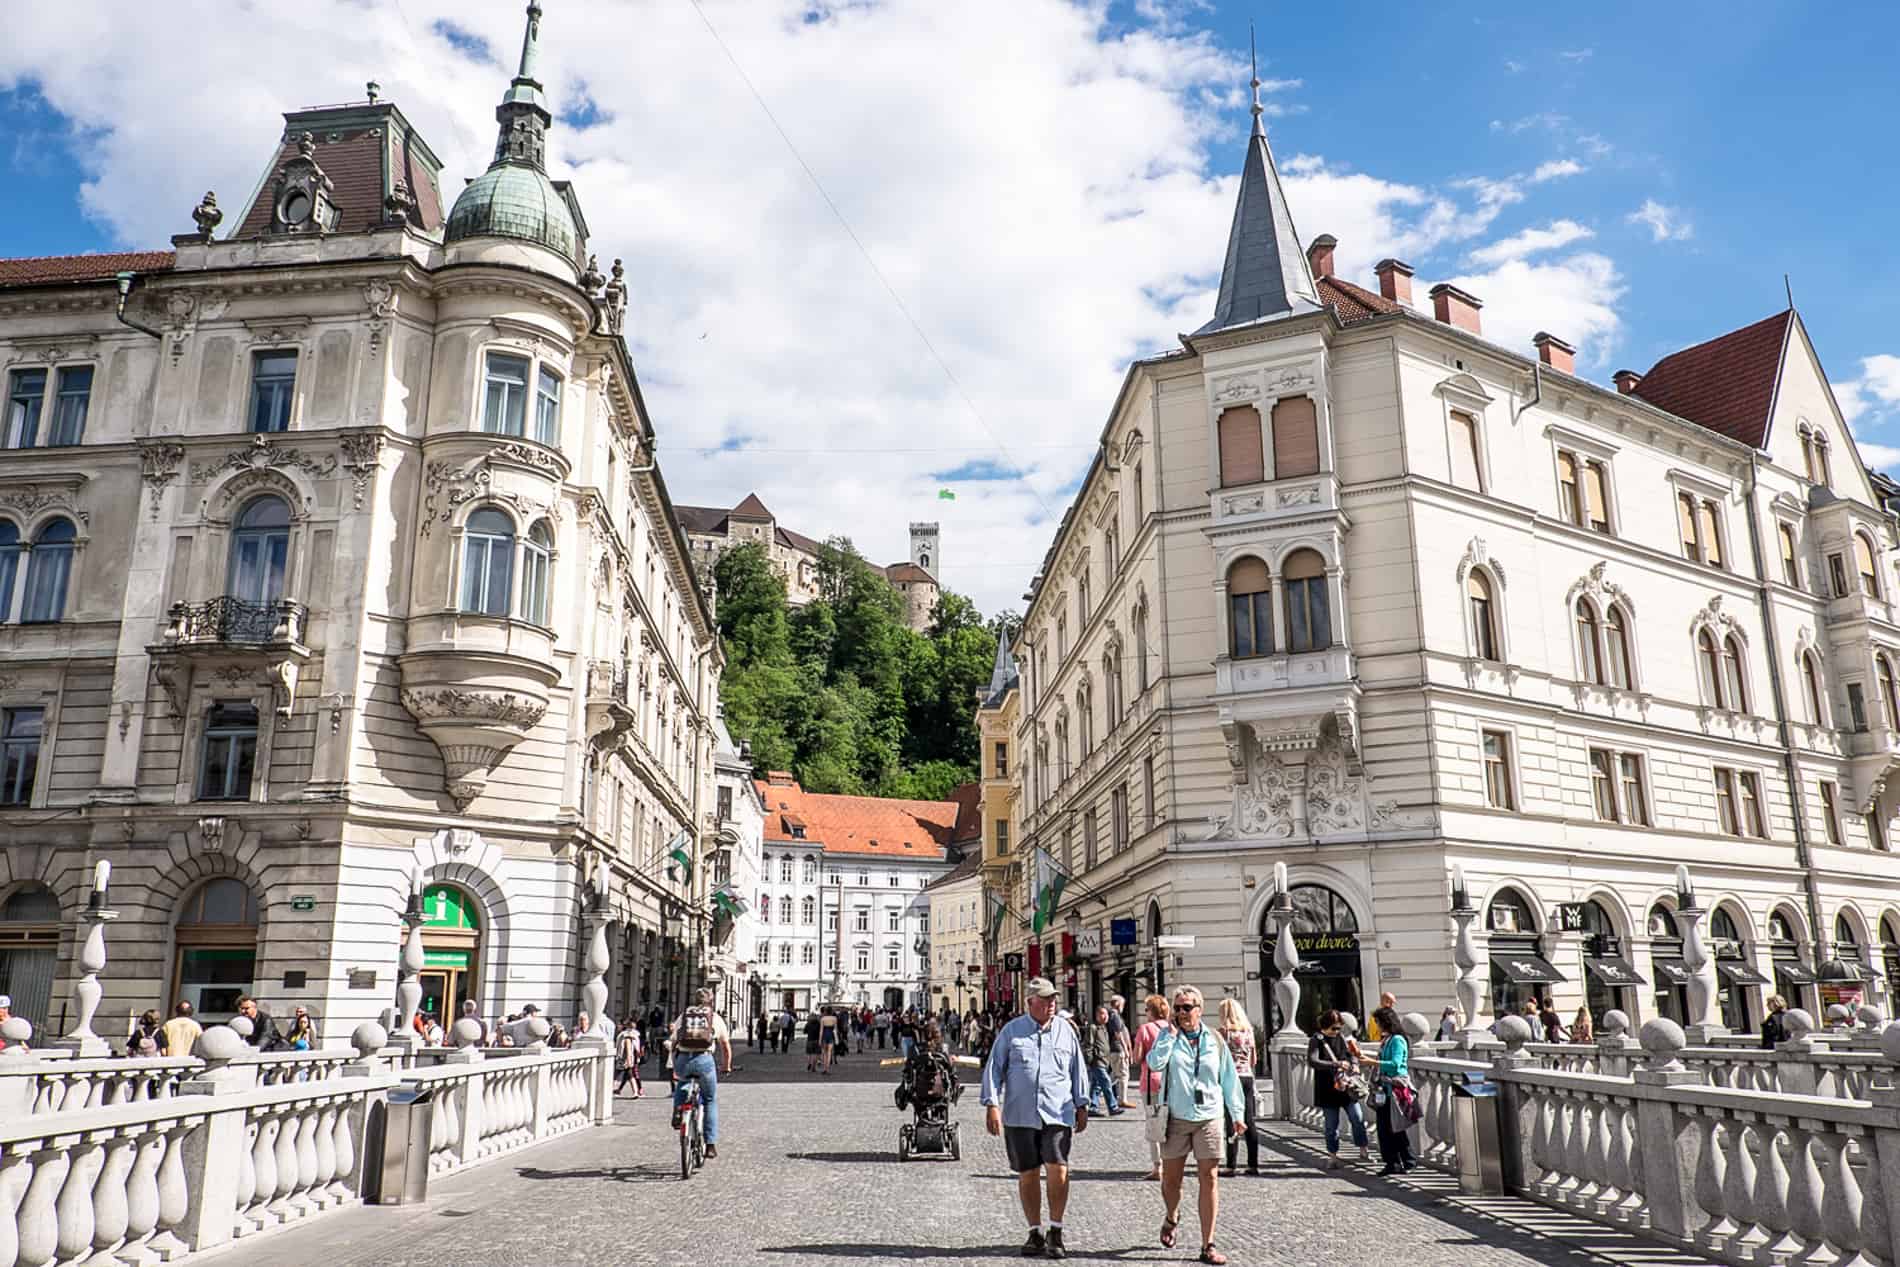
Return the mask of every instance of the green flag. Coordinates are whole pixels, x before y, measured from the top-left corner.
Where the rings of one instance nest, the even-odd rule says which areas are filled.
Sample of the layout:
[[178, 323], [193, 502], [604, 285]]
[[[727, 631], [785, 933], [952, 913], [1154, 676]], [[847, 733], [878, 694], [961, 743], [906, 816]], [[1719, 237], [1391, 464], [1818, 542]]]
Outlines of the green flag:
[[952, 501], [956, 500], [956, 493], [952, 490], [948, 488], [940, 488], [937, 496], [939, 500], [948, 501]]
[[1036, 852], [1036, 891], [1035, 912], [1032, 924], [1033, 931], [1039, 934], [1053, 922], [1054, 914], [1067, 878], [1047, 851], [1039, 848]]
[[683, 830], [671, 842], [671, 848], [668, 856], [670, 860], [683, 868], [687, 882], [691, 883], [694, 867], [694, 863], [690, 848], [690, 834]]
[[1001, 935], [1007, 911], [1007, 904], [1000, 895], [993, 892], [988, 895], [991, 903], [990, 918], [988, 924], [988, 938], [993, 947]]

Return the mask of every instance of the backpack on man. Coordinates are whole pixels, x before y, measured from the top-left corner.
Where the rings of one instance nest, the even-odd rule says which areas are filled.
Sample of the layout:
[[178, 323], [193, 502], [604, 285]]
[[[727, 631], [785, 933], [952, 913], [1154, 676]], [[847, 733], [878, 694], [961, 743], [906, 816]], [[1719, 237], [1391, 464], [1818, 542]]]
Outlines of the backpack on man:
[[714, 1043], [714, 1029], [711, 1009], [703, 1006], [689, 1007], [682, 1015], [675, 1045], [677, 1051], [696, 1054], [710, 1051]]

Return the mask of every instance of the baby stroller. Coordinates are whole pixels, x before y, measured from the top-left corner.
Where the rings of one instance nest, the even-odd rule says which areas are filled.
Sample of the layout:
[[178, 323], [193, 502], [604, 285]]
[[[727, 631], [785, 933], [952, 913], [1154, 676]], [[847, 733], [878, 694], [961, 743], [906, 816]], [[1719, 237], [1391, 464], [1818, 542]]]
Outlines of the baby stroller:
[[907, 1061], [894, 1097], [898, 1109], [911, 1108], [913, 1121], [899, 1128], [898, 1159], [905, 1162], [913, 1155], [947, 1155], [953, 1160], [960, 1160], [959, 1126], [950, 1120], [950, 1110], [962, 1092], [952, 1057], [940, 1050], [919, 1046]]

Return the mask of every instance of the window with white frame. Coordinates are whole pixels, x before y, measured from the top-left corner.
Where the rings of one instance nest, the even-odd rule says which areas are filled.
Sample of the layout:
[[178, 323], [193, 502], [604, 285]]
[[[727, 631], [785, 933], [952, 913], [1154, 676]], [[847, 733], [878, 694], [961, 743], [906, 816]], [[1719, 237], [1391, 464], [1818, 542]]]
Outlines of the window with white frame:
[[1567, 522], [1605, 534], [1611, 533], [1608, 465], [1603, 459], [1572, 449], [1558, 449], [1559, 512]]
[[1684, 556], [1692, 561], [1726, 570], [1725, 537], [1721, 507], [1713, 496], [1683, 489], [1677, 493], [1678, 522]]
[[1494, 587], [1490, 575], [1482, 569], [1474, 568], [1466, 577], [1466, 596], [1473, 653], [1478, 660], [1497, 661], [1501, 659], [1501, 643], [1499, 639]]
[[888, 948], [887, 953], [887, 972], [895, 973], [901, 970], [901, 951], [897, 948]]
[[495, 434], [522, 436], [526, 435], [526, 425], [531, 364], [529, 358], [491, 351], [485, 358], [483, 430]]
[[1514, 810], [1517, 806], [1513, 774], [1513, 755], [1511, 751], [1511, 736], [1506, 731], [1484, 730], [1481, 734], [1481, 755], [1486, 803], [1495, 808]]
[[860, 932], [870, 932], [870, 925], [871, 911], [867, 906], [854, 909], [854, 930]]
[[1485, 491], [1479, 423], [1474, 412], [1461, 409], [1451, 409], [1448, 415], [1451, 482], [1460, 487], [1481, 492]]
[[1720, 831], [1729, 835], [1765, 838], [1767, 834], [1759, 776], [1756, 772], [1717, 766], [1713, 771]]
[[868, 947], [856, 949], [855, 958], [856, 970], [860, 973], [869, 972], [870, 956], [870, 951]]
[[1718, 637], [1713, 630], [1705, 626], [1696, 633], [1696, 654], [1699, 678], [1705, 700], [1716, 708], [1745, 713], [1749, 710], [1749, 698], [1744, 648], [1738, 635], [1731, 632]]

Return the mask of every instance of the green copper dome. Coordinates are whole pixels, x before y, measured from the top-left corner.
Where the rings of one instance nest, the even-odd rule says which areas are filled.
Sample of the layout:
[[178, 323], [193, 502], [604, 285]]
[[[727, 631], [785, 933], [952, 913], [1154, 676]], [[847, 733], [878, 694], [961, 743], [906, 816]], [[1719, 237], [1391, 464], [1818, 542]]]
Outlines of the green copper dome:
[[467, 185], [456, 199], [446, 225], [445, 241], [451, 243], [472, 237], [495, 236], [523, 239], [543, 246], [573, 260], [577, 251], [577, 231], [565, 200], [543, 172], [533, 166], [513, 163], [498, 163]]

